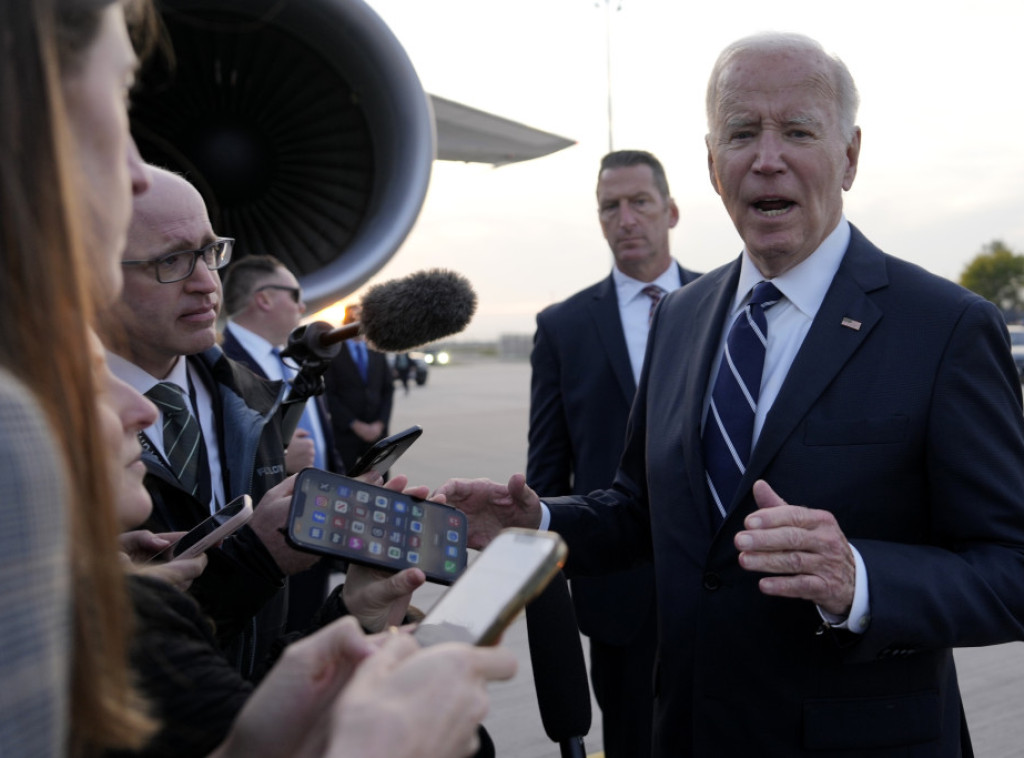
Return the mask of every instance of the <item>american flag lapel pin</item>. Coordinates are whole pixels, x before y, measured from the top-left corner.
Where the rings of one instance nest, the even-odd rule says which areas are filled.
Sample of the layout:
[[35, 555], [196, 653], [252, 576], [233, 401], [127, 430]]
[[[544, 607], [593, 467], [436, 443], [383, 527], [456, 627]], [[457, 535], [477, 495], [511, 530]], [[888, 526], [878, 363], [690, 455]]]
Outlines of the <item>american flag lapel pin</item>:
[[859, 331], [861, 329], [862, 323], [849, 317], [843, 317], [841, 324], [844, 327], [849, 328], [855, 331]]

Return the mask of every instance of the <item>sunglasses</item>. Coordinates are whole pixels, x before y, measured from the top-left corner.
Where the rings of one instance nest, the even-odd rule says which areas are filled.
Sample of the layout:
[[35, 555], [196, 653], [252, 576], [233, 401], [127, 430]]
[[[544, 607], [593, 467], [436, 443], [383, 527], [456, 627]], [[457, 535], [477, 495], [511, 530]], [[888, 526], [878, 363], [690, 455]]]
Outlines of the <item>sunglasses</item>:
[[298, 304], [301, 299], [301, 288], [297, 287], [292, 287], [281, 285], [268, 284], [260, 287], [254, 291], [258, 292], [270, 289], [284, 291], [290, 293], [292, 299], [294, 303]]

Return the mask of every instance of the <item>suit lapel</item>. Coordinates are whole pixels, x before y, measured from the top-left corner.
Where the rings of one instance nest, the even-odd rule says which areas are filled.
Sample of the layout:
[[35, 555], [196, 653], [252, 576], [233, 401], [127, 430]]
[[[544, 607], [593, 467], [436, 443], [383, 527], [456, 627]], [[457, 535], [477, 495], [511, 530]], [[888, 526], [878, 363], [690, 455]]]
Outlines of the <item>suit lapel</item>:
[[607, 356], [613, 372], [627, 402], [631, 404], [636, 391], [636, 385], [633, 375], [620, 317], [618, 302], [613, 278], [609, 275], [600, 285], [593, 299], [588, 303], [591, 316], [594, 320], [598, 338]]
[[701, 428], [704, 401], [707, 390], [713, 380], [713, 366], [727, 316], [734, 297], [740, 270], [740, 258], [734, 263], [705, 276], [718, 278], [691, 312], [696, 322], [691, 344], [696, 348], [691, 353], [691, 364], [687, 370], [683, 394], [685, 405], [684, 419], [691, 420], [684, 432], [686, 441], [688, 476], [700, 498], [699, 515], [710, 532], [710, 516], [714, 507], [705, 483], [706, 479]]
[[[854, 229], [850, 246], [803, 343], [767, 416], [744, 477], [739, 485], [738, 492], [748, 492], [756, 479], [762, 477], [769, 464], [818, 399], [866, 339], [884, 314], [868, 296], [871, 291], [886, 286], [888, 282], [882, 253]], [[749, 508], [734, 508], [729, 518], [743, 518], [753, 507], [752, 499], [746, 498]]]

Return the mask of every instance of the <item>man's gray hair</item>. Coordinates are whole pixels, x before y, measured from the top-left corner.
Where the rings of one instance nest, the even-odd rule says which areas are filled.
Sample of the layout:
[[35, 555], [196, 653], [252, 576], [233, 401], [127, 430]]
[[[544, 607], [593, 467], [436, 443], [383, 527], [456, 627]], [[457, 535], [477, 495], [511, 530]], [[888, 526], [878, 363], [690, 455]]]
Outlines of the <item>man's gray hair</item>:
[[827, 66], [830, 80], [827, 84], [838, 106], [839, 125], [847, 141], [853, 137], [859, 101], [859, 94], [850, 71], [838, 57], [825, 51], [820, 43], [802, 34], [779, 32], [762, 32], [737, 40], [726, 47], [719, 56], [710, 75], [706, 99], [707, 120], [709, 132], [714, 133], [721, 104], [720, 86], [723, 75], [731, 63], [739, 56], [746, 53], [795, 52], [811, 52], [820, 56]]

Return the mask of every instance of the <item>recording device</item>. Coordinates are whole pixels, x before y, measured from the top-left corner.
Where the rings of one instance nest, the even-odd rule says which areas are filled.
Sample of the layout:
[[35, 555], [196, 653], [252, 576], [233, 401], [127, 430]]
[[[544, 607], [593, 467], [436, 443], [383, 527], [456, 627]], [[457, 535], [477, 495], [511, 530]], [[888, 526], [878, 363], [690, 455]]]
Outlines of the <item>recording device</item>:
[[288, 343], [281, 355], [300, 364], [300, 369], [284, 402], [282, 433], [285, 439], [291, 439], [303, 412], [302, 404], [312, 397], [323, 392], [323, 376], [332, 359], [340, 352], [341, 342], [362, 334], [370, 346], [380, 351], [403, 352], [461, 331], [465, 328], [476, 309], [476, 295], [467, 279], [452, 271], [433, 269], [376, 285], [369, 290], [362, 300], [362, 321], [345, 325], [336, 329], [326, 322], [318, 321], [299, 326], [289, 336]]
[[577, 622], [566, 578], [562, 572], [557, 572], [548, 585], [525, 609], [529, 649], [539, 710], [543, 727], [549, 739], [559, 744], [562, 758], [585, 758], [586, 752], [583, 738], [590, 730], [592, 719], [589, 681]]
[[486, 547], [458, 581], [437, 601], [412, 633], [423, 646], [448, 641], [459, 641], [479, 645], [490, 645], [496, 643], [501, 634], [527, 602], [541, 592], [565, 561], [567, 548], [562, 538], [552, 532], [510, 528], [504, 530]]
[[286, 537], [289, 544], [298, 549], [393, 571], [414, 567], [422, 570], [429, 581], [450, 585], [465, 569], [467, 561], [467, 523], [465, 515], [454, 508], [318, 469], [308, 468], [300, 472], [295, 483]]
[[236, 498], [197, 525], [178, 540], [154, 555], [148, 561], [162, 562], [196, 557], [217, 545], [247, 523], [253, 514], [251, 497], [246, 494]]
[[389, 436], [378, 441], [360, 457], [346, 473], [351, 477], [357, 477], [367, 473], [371, 473], [382, 477], [417, 439], [422, 433], [422, 427], [415, 425], [404, 430]]
[[406, 278], [387, 281], [371, 287], [361, 300], [362, 320], [334, 328], [325, 322], [314, 322], [297, 327], [290, 335], [288, 344], [281, 355], [302, 362], [304, 357], [361, 334], [372, 349], [387, 352], [404, 352], [462, 331], [470, 321], [476, 309], [476, 295], [467, 279], [458, 273], [442, 269], [414, 272]]

